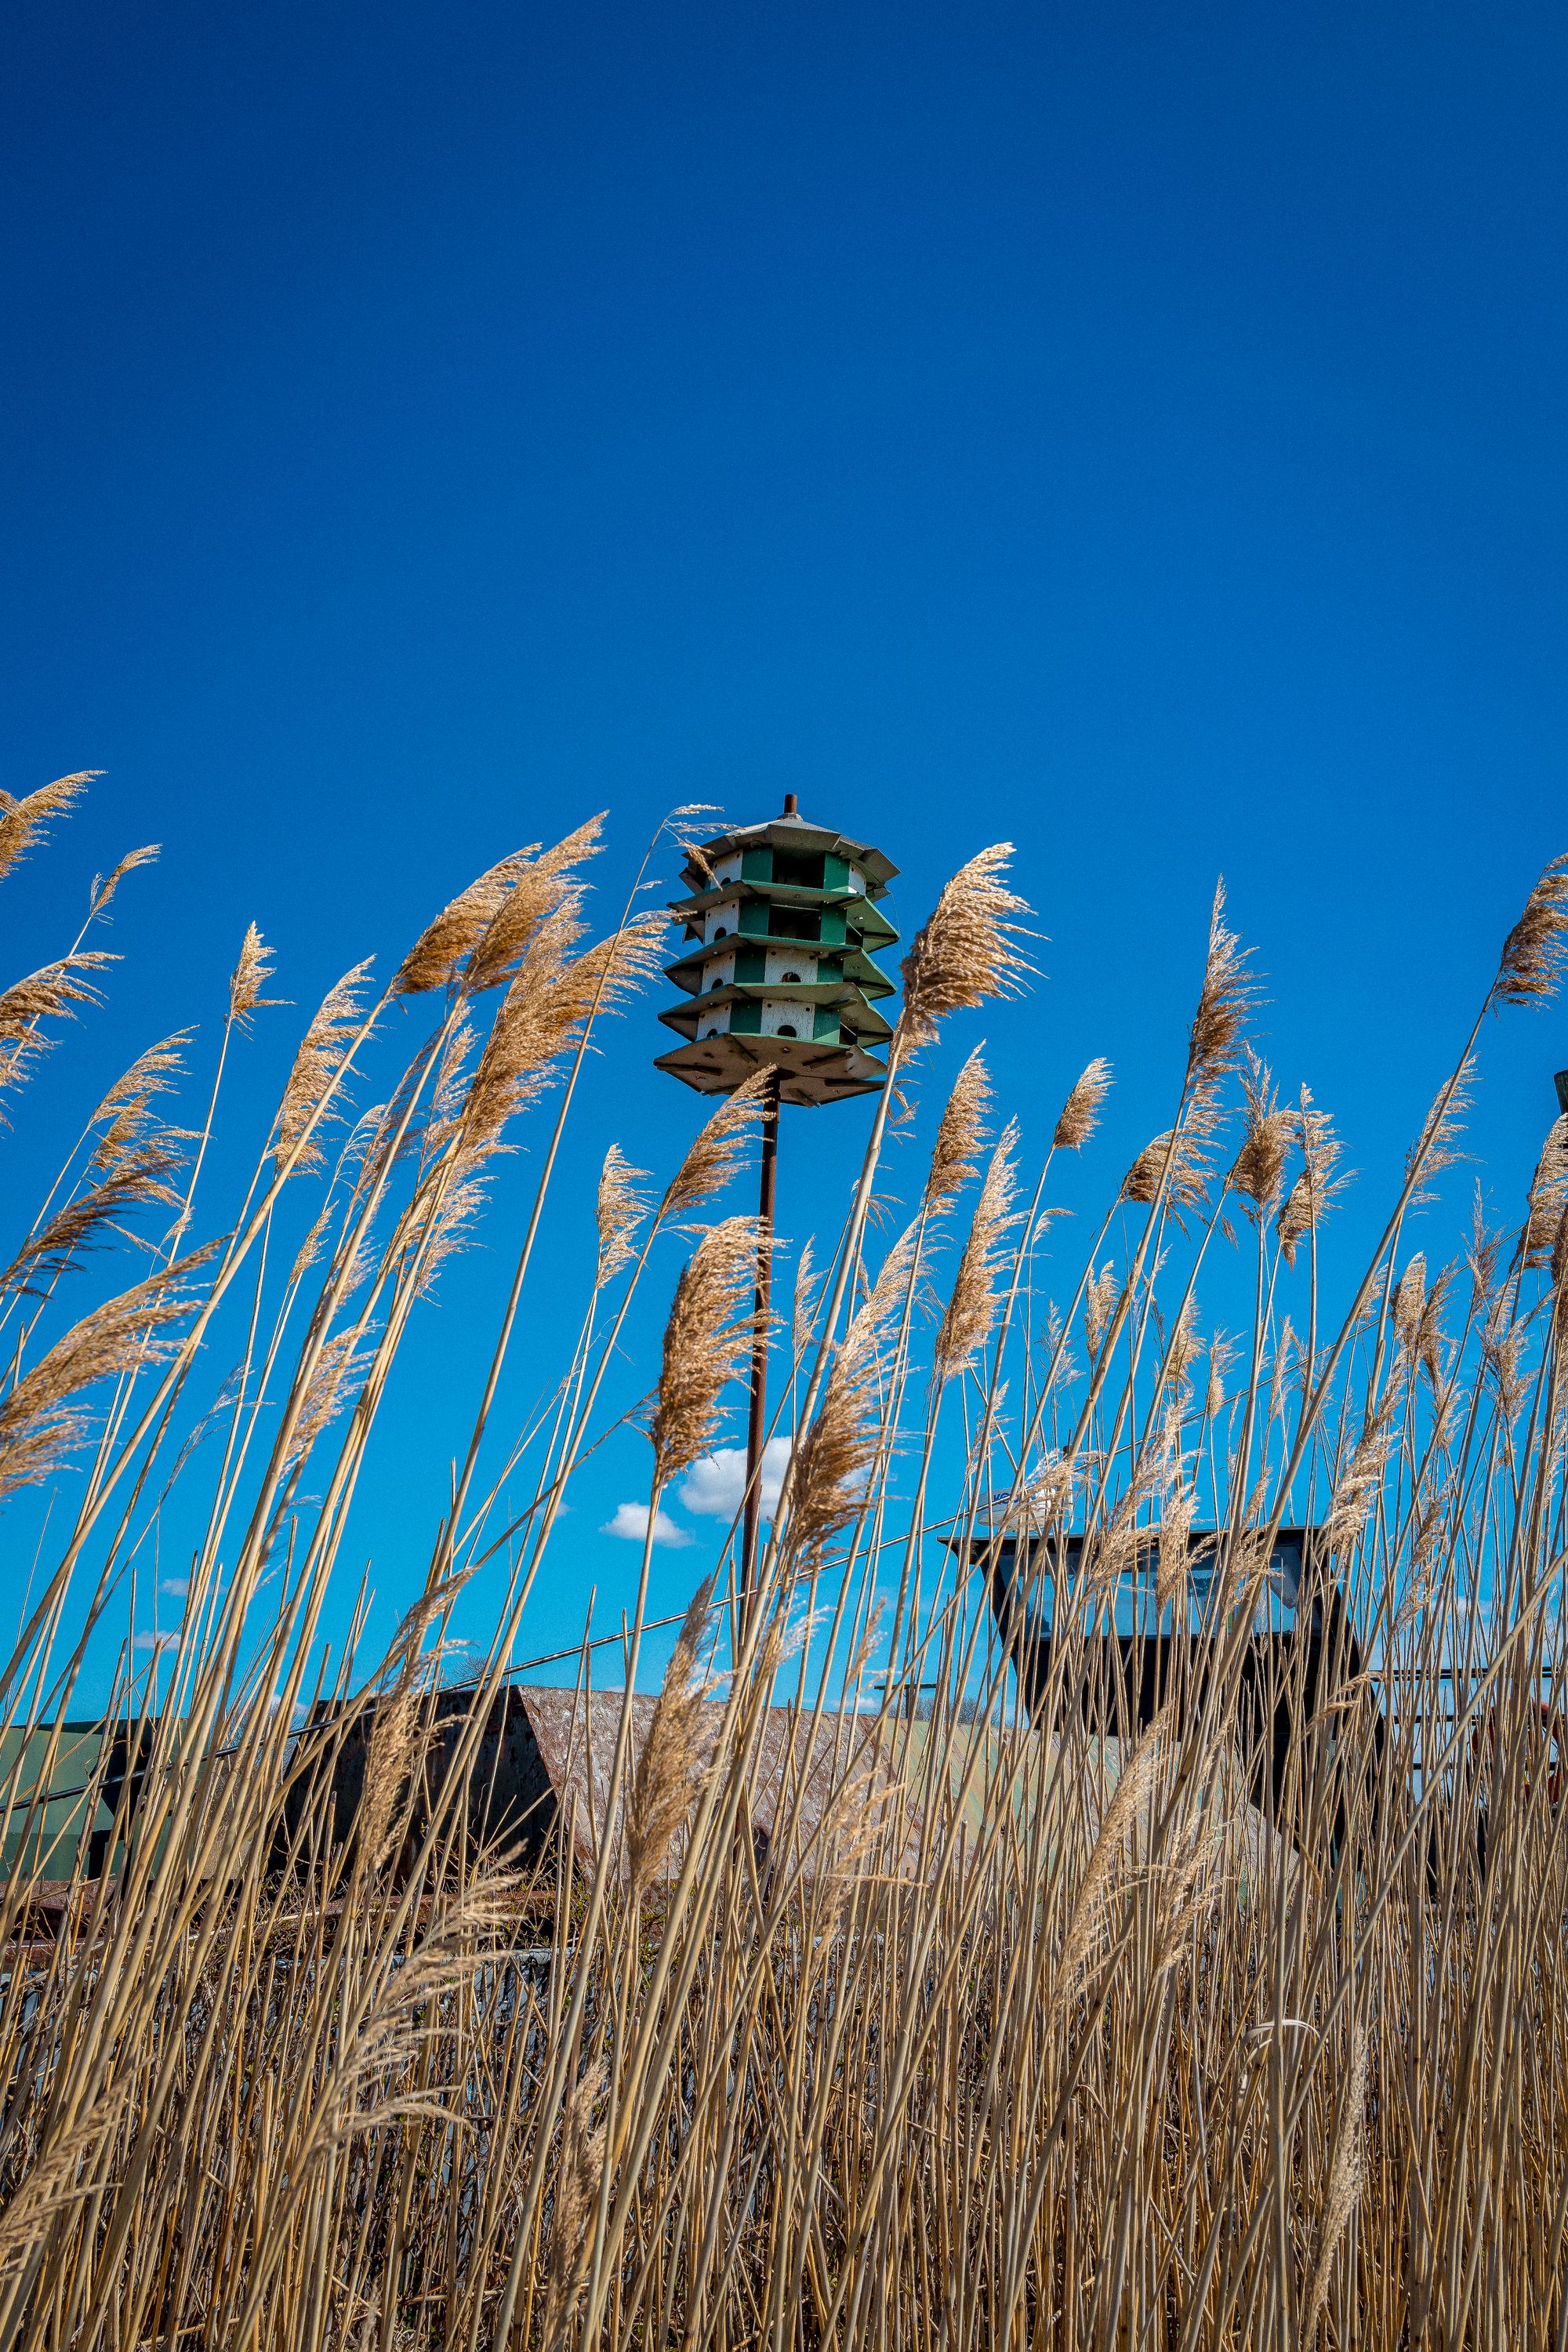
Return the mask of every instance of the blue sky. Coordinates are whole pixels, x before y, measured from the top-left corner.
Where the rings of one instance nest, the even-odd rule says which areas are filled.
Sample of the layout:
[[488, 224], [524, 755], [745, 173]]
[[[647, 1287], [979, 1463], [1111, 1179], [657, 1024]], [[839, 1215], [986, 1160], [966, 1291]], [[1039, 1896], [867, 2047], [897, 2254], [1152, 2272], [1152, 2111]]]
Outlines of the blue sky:
[[[89, 873], [143, 839], [166, 850], [123, 894], [113, 1000], [58, 1054], [4, 1148], [21, 1198], [100, 1084], [155, 1034], [216, 1014], [244, 924], [258, 919], [301, 1010], [362, 954], [388, 966], [439, 901], [508, 848], [608, 808], [607, 904], [672, 802], [710, 799], [743, 822], [783, 795], [887, 848], [907, 928], [962, 857], [1007, 837], [1049, 943], [1028, 1000], [954, 1032], [932, 1081], [982, 1030], [1033, 1149], [1081, 1062], [1104, 1051], [1121, 1081], [1087, 1203], [1163, 1119], [1216, 873], [1269, 981], [1263, 1050], [1338, 1113], [1363, 1180], [1340, 1226], [1344, 1279], [1531, 878], [1568, 839], [1564, 789], [1564, 21], [1522, 7], [795, 6], [121, 8], [52, 0], [6, 20], [2, 781], [16, 793], [74, 766], [106, 770], [87, 813], [5, 892], [6, 971], [54, 953]], [[419, 1340], [419, 1381], [390, 1404], [382, 1475], [350, 1545], [392, 1602], [431, 1519], [526, 1192], [522, 1159], [501, 1184], [487, 1250], [463, 1262]], [[667, 1169], [693, 1126], [694, 1099], [647, 1066], [666, 1040], [648, 1008], [591, 1075], [525, 1336], [520, 1405], [579, 1272], [584, 1183], [611, 1137]], [[1489, 1037], [1472, 1170], [1510, 1201], [1533, 1159], [1568, 1031], [1559, 1015], [1513, 1017]], [[572, 1635], [592, 1586], [614, 1623], [636, 1555], [599, 1528], [642, 1474], [631, 1440], [590, 1478], [536, 1616], [541, 1649]], [[805, 1231], [860, 1150], [864, 1112], [847, 1108], [786, 1136], [781, 1221]], [[277, 1014], [237, 1075], [231, 1178], [291, 1043]], [[660, 1564], [673, 1606], [706, 1560], [704, 1522]]]

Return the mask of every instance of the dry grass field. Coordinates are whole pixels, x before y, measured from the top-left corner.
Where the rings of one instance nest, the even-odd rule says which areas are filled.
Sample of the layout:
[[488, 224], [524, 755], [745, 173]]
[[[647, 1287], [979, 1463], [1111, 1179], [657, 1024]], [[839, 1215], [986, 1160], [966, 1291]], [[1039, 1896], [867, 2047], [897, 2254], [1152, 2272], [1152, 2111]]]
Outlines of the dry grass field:
[[[774, 1358], [798, 1443], [749, 1606], [722, 1585], [696, 1594], [650, 1723], [615, 1708], [603, 1835], [524, 1857], [469, 1833], [479, 1730], [563, 1552], [559, 1513], [605, 1426], [630, 1305], [683, 1265], [643, 1415], [652, 1500], [712, 1446], [751, 1349], [752, 1097], [721, 1105], [672, 1174], [604, 1159], [596, 1276], [538, 1428], [500, 1425], [508, 1349], [539, 1349], [527, 1277], [583, 1056], [661, 961], [659, 918], [586, 929], [589, 825], [551, 851], [509, 857], [437, 916], [381, 993], [351, 971], [311, 1018], [243, 1197], [210, 1198], [206, 1164], [247, 1031], [276, 992], [254, 929], [235, 968], [220, 1057], [193, 1076], [184, 1039], [146, 1052], [92, 1115], [42, 1203], [5, 1202], [0, 1493], [59, 1482], [3, 1686], [8, 1877], [0, 1890], [0, 2352], [325, 2352], [541, 2347], [1561, 2347], [1568, 2342], [1568, 1813], [1552, 1693], [1563, 1668], [1568, 1329], [1568, 1121], [1552, 1129], [1512, 1229], [1474, 1231], [1429, 1265], [1405, 1226], [1453, 1140], [1486, 1016], [1552, 995], [1568, 943], [1568, 870], [1552, 867], [1526, 898], [1351, 1296], [1319, 1297], [1318, 1242], [1342, 1173], [1331, 1117], [1304, 1093], [1283, 1098], [1248, 1049], [1249, 963], [1217, 903], [1165, 1129], [1118, 1175], [1071, 1295], [1048, 1307], [1035, 1281], [1057, 1158], [1090, 1147], [1109, 1071], [1091, 1061], [1028, 1171], [975, 1057], [956, 1074], [902, 1232], [878, 1196], [889, 1092], [821, 1276], [803, 1269]], [[531, 1140], [523, 1235], [439, 1523], [417, 1532], [422, 1591], [384, 1658], [349, 1657], [334, 1691], [376, 1696], [361, 1802], [344, 1835], [329, 1787], [348, 1714], [316, 1708], [317, 1630], [377, 1412], [406, 1331], [523, 1122]], [[146, 1654], [127, 1652], [113, 1709], [143, 1733], [135, 1814], [95, 1880], [79, 1811], [41, 1812], [91, 1629], [118, 1622], [146, 1531], [176, 1492], [201, 1528], [155, 1717]], [[893, 1062], [934, 1092], [946, 1017], [1021, 982], [1028, 942], [1000, 851], [954, 876], [907, 958]], [[1355, 1665], [1314, 1693], [1300, 1649], [1267, 1652], [1293, 1727], [1282, 1784], [1265, 1791], [1238, 1745], [1279, 1528], [1321, 1528], [1313, 1574], [1344, 1594]], [[954, 1579], [946, 1539], [1072, 1531], [1086, 1538], [1058, 1585], [1046, 1685], [1024, 1711], [977, 1578]], [[0, 1084], [15, 1123], [37, 1057], [111, 976], [95, 928], [0, 996]], [[1141, 1727], [1084, 1706], [1131, 1568], [1150, 1561], [1174, 1642], [1161, 1707]], [[448, 1612], [482, 1559], [516, 1561], [471, 1710], [428, 1771]], [[0, 870], [43, 850], [85, 780], [0, 804]], [[1250, 1327], [1221, 1339], [1205, 1289], [1235, 1242], [1256, 1301]], [[416, 1050], [369, 1111], [358, 1072], [397, 1004]], [[824, 1779], [775, 1767], [852, 1711], [865, 1731]], [[1194, 1526], [1226, 1531], [1198, 1636], [1189, 1584]]]

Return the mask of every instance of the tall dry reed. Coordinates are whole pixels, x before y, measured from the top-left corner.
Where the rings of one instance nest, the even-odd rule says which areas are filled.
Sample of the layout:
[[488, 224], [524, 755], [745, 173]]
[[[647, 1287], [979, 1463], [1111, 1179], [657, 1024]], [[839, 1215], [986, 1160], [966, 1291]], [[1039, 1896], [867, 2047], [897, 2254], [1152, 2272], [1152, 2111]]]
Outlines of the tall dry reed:
[[[563, 1497], [626, 1406], [618, 1371], [650, 1286], [674, 1289], [660, 1366], [647, 1365], [651, 1502], [710, 1443], [745, 1355], [750, 1222], [711, 1215], [755, 1136], [752, 1093], [719, 1110], [658, 1199], [616, 1144], [584, 1230], [584, 1307], [543, 1408], [509, 1426], [501, 1370], [520, 1331], [540, 1353], [527, 1279], [582, 1057], [654, 961], [658, 932], [634, 910], [583, 948], [594, 825], [504, 858], [436, 915], [379, 998], [357, 964], [311, 1018], [240, 1197], [210, 1202], [207, 1146], [273, 970], [257, 929], [243, 941], [204, 1109], [184, 1133], [162, 1111], [192, 1039], [151, 1047], [88, 1120], [38, 1213], [5, 1237], [0, 1489], [58, 1485], [4, 1686], [5, 1876], [0, 1910], [0, 2349], [575, 2347], [1510, 2347], [1568, 2342], [1568, 1727], [1561, 1720], [1568, 1389], [1568, 1184], [1559, 1124], [1503, 1231], [1479, 1226], [1451, 1266], [1410, 1221], [1452, 1142], [1483, 1013], [1551, 997], [1568, 936], [1568, 879], [1554, 865], [1528, 898], [1397, 1184], [1374, 1253], [1336, 1307], [1321, 1295], [1319, 1234], [1344, 1179], [1332, 1123], [1304, 1089], [1281, 1100], [1249, 1049], [1247, 954], [1215, 901], [1184, 1062], [1058, 1305], [1044, 1295], [1053, 1152], [1091, 1150], [1110, 1066], [1091, 1059], [1019, 1187], [1028, 1118], [990, 1146], [986, 1070], [963, 1065], [902, 1237], [872, 1248], [883, 1115], [818, 1288], [804, 1255], [777, 1385], [804, 1420], [745, 1617], [699, 1592], [658, 1700], [615, 1711], [594, 1808], [510, 1852], [485, 1837], [483, 1731], [562, 1556]], [[320, 1660], [321, 1616], [379, 1410], [412, 1322], [514, 1130], [555, 1098], [514, 1275], [409, 1612], [388, 1658]], [[95, 1876], [87, 1813], [58, 1803], [73, 1691], [175, 1507], [195, 1529], [179, 1634], [159, 1664], [123, 1652], [95, 1792], [132, 1784]], [[895, 1060], [908, 1077], [954, 1013], [1024, 976], [1002, 850], [956, 877], [911, 952]], [[0, 993], [0, 1081], [19, 1093], [108, 969], [87, 932]], [[971, 1549], [1071, 1532], [1026, 1706]], [[1340, 1643], [1338, 1673], [1313, 1681], [1310, 1644], [1269, 1648], [1278, 1530], [1321, 1528], [1301, 1603]], [[1170, 1643], [1153, 1720], [1137, 1721], [1106, 1662], [1149, 1580]], [[455, 1705], [446, 1636], [469, 1577], [500, 1556], [510, 1570], [487, 1651]], [[89, 780], [0, 803], [0, 871], [38, 847]], [[421, 1009], [406, 1063], [361, 1110], [388, 1002]], [[1222, 1333], [1205, 1302], [1232, 1299], [1241, 1248], [1252, 1319]], [[332, 1775], [358, 1755], [363, 1799], [340, 1815]], [[1200, 1578], [1189, 1537], [1205, 1525], [1226, 1538]]]

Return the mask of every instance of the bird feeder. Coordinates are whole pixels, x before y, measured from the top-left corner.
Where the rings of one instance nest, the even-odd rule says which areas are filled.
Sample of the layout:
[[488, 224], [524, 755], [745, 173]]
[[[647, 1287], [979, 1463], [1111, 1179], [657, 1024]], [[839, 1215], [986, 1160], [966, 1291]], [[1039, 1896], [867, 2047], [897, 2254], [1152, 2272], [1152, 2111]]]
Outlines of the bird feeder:
[[690, 894], [672, 904], [672, 918], [683, 926], [683, 950], [666, 970], [687, 1000], [661, 1013], [660, 1019], [684, 1040], [656, 1064], [703, 1094], [730, 1094], [759, 1067], [775, 1070], [782, 1102], [815, 1106], [879, 1089], [887, 1076], [879, 1055], [892, 1033], [878, 1005], [894, 988], [875, 957], [899, 936], [879, 904], [897, 870], [879, 851], [801, 816], [792, 793], [779, 818], [715, 836], [689, 856], [684, 875]]

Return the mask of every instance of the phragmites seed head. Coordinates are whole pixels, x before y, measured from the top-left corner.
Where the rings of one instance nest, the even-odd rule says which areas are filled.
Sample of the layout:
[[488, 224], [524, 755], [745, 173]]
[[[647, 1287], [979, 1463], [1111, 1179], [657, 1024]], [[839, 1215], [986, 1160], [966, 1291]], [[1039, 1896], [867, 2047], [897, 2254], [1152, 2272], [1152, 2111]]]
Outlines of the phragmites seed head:
[[0, 1496], [44, 1478], [86, 1434], [86, 1423], [70, 1402], [80, 1391], [106, 1379], [118, 1379], [164, 1359], [172, 1347], [163, 1328], [191, 1312], [195, 1303], [188, 1288], [188, 1277], [219, 1246], [215, 1241], [105, 1302], [71, 1328], [13, 1387], [0, 1407]]
[[792, 1321], [792, 1345], [795, 1360], [798, 1364], [802, 1361], [814, 1334], [819, 1283], [815, 1272], [813, 1240], [809, 1236], [800, 1251], [794, 1286]]
[[1265, 1215], [1279, 1196], [1291, 1138], [1299, 1126], [1296, 1113], [1279, 1108], [1270, 1084], [1270, 1071], [1249, 1048], [1246, 1049], [1242, 1082], [1245, 1103], [1245, 1128], [1243, 1142], [1226, 1180], [1228, 1188], [1252, 1202], [1258, 1216]]
[[160, 845], [146, 845], [125, 854], [106, 876], [94, 876], [89, 893], [89, 913], [91, 919], [100, 917], [112, 900], [120, 884], [127, 875], [156, 862], [161, 853]]
[[809, 1564], [831, 1533], [863, 1507], [867, 1478], [878, 1451], [884, 1391], [885, 1343], [889, 1320], [903, 1307], [916, 1258], [919, 1222], [911, 1224], [889, 1254], [866, 1299], [853, 1317], [834, 1361], [816, 1417], [798, 1441], [793, 1455], [783, 1498], [788, 1512], [788, 1547], [797, 1563]]
[[1222, 1330], [1216, 1329], [1209, 1344], [1208, 1360], [1208, 1376], [1206, 1381], [1204, 1410], [1206, 1417], [1213, 1421], [1223, 1411], [1226, 1397], [1226, 1380], [1237, 1360], [1237, 1346]]
[[731, 1217], [708, 1231], [680, 1274], [665, 1333], [661, 1375], [649, 1430], [655, 1454], [655, 1485], [662, 1487], [709, 1450], [719, 1417], [721, 1392], [750, 1353], [753, 1336], [752, 1318], [739, 1313], [755, 1280], [758, 1248], [765, 1244], [756, 1217]]
[[927, 1211], [935, 1213], [953, 1199], [966, 1182], [987, 1137], [985, 1117], [991, 1097], [990, 1080], [978, 1048], [966, 1060], [958, 1074], [939, 1124], [925, 1191]]
[[1521, 1003], [1549, 1001], [1555, 995], [1568, 952], [1568, 854], [1553, 859], [1542, 873], [1519, 919], [1506, 939], [1491, 995], [1497, 1003]]
[[1091, 1270], [1085, 1286], [1085, 1330], [1086, 1343], [1091, 1360], [1098, 1356], [1116, 1303], [1118, 1287], [1114, 1264], [1109, 1260], [1097, 1275]]
[[288, 1457], [290, 1465], [302, 1460], [331, 1423], [360, 1395], [374, 1360], [375, 1325], [351, 1325], [327, 1340], [321, 1349], [299, 1413]]
[[1317, 2335], [1319, 2319], [1328, 2299], [1333, 2257], [1350, 2219], [1362, 2196], [1365, 2179], [1365, 2114], [1369, 2053], [1367, 2026], [1359, 2017], [1352, 2030], [1349, 2067], [1341, 2094], [1341, 2112], [1331, 2158], [1319, 2248], [1305, 2300], [1301, 2341], [1310, 2341]]
[[540, 849], [535, 844], [510, 854], [480, 876], [444, 907], [406, 953], [394, 980], [394, 993], [411, 994], [453, 984], [505, 898]]
[[738, 1172], [745, 1156], [752, 1130], [763, 1115], [772, 1073], [759, 1069], [729, 1097], [698, 1131], [658, 1209], [660, 1223], [688, 1216], [729, 1183]]
[[[1428, 1179], [1460, 1160], [1457, 1139], [1465, 1131], [1462, 1115], [1469, 1109], [1475, 1079], [1476, 1055], [1468, 1052], [1455, 1076], [1440, 1089], [1425, 1119], [1419, 1136], [1406, 1152], [1406, 1179]], [[1413, 1193], [1412, 1205], [1424, 1205], [1435, 1196], [1421, 1189]]]
[[536, 843], [510, 854], [468, 886], [439, 912], [406, 954], [392, 983], [395, 994], [414, 994], [438, 987], [463, 986], [469, 991], [489, 988], [505, 977], [543, 919], [562, 905], [570, 869], [595, 852], [602, 821], [595, 818], [542, 854]]
[[32, 846], [45, 839], [49, 822], [68, 814], [89, 784], [103, 772], [90, 770], [62, 777], [19, 799], [0, 790], [0, 880], [10, 873]]
[[691, 1600], [667, 1671], [634, 1775], [626, 1812], [626, 1837], [628, 1872], [634, 1898], [656, 1879], [690, 1811], [693, 1797], [711, 1745], [703, 1707], [709, 1687], [698, 1669], [699, 1652], [709, 1621], [714, 1580], [710, 1575]]
[[1021, 1533], [1049, 1534], [1066, 1519], [1072, 1504], [1079, 1466], [1079, 1459], [1058, 1452], [1048, 1454], [1020, 1488], [1016, 1510], [1016, 1525]]
[[718, 804], [689, 803], [676, 808], [666, 819], [661, 829], [669, 835], [703, 890], [715, 886], [716, 877], [706, 853], [706, 841], [713, 835], [715, 819], [721, 824], [723, 812]]
[[229, 1020], [242, 1027], [247, 1025], [253, 1011], [283, 1002], [267, 997], [261, 992], [273, 978], [274, 957], [254, 921], [247, 926], [237, 961], [229, 982]]
[[74, 1006], [97, 1004], [101, 999], [94, 975], [119, 959], [105, 951], [78, 950], [0, 991], [0, 1087], [20, 1085], [29, 1074], [29, 1057], [53, 1042], [40, 1033], [38, 1024], [47, 1018], [72, 1019]]
[[1223, 1077], [1236, 1066], [1244, 1023], [1256, 1002], [1256, 992], [1245, 967], [1253, 950], [1241, 949], [1238, 937], [1224, 922], [1225, 893], [1223, 881], [1217, 884], [1212, 908], [1205, 976], [1189, 1037], [1188, 1084], [1199, 1095], [1212, 1095]]
[[1412, 1257], [1396, 1286], [1393, 1303], [1393, 1319], [1397, 1341], [1404, 1353], [1414, 1360], [1426, 1296], [1426, 1274], [1425, 1255], [1418, 1253]]
[[464, 1154], [471, 1160], [490, 1152], [506, 1123], [535, 1099], [544, 1085], [550, 1063], [573, 1042], [579, 1008], [577, 997], [568, 982], [572, 953], [583, 935], [579, 895], [569, 889], [536, 929], [520, 967], [504, 993], [478, 1062], [463, 1111]]
[[649, 1203], [638, 1184], [649, 1172], [631, 1166], [616, 1144], [612, 1144], [605, 1157], [597, 1191], [595, 1212], [599, 1243], [595, 1286], [602, 1290], [635, 1255], [635, 1232], [648, 1213]]
[[161, 1139], [143, 1144], [130, 1144], [118, 1150], [105, 1172], [43, 1222], [25, 1242], [9, 1266], [0, 1273], [0, 1292], [11, 1290], [47, 1297], [60, 1275], [78, 1269], [84, 1253], [121, 1231], [121, 1222], [138, 1209], [154, 1203], [177, 1208], [181, 1198], [168, 1181], [180, 1167], [176, 1154]]
[[1216, 1123], [1208, 1097], [1195, 1095], [1180, 1127], [1159, 1133], [1141, 1152], [1124, 1176], [1120, 1197], [1131, 1202], [1152, 1206], [1161, 1198], [1163, 1189], [1176, 1209], [1199, 1207], [1205, 1202], [1211, 1169], [1209, 1148]]
[[542, 2344], [553, 2348], [561, 2344], [575, 2312], [588, 2263], [590, 2228], [605, 2166], [605, 2123], [592, 2123], [606, 2077], [605, 2061], [596, 2058], [577, 2078], [564, 2104], [554, 2182], [541, 2334]]
[[576, 957], [566, 971], [562, 1004], [574, 1024], [574, 1037], [580, 1034], [580, 1026], [602, 1015], [619, 1012], [640, 987], [661, 973], [665, 950], [665, 919], [659, 912], [644, 909]]
[[184, 1073], [184, 1049], [195, 1033], [190, 1029], [175, 1033], [143, 1051], [109, 1090], [88, 1122], [89, 1128], [103, 1128], [88, 1167], [90, 1173], [113, 1172], [126, 1154], [142, 1147], [156, 1120], [150, 1106], [156, 1096], [175, 1091], [177, 1079]]
[[539, 928], [575, 887], [563, 878], [588, 857], [596, 854], [603, 820], [595, 817], [540, 856], [521, 862], [474, 945], [461, 974], [462, 984], [468, 992], [479, 992], [500, 984], [514, 971]]
[[1550, 1265], [1568, 1213], [1568, 1112], [1556, 1118], [1547, 1136], [1532, 1178], [1522, 1242], [1524, 1263], [1533, 1268]]
[[1152, 1795], [1164, 1751], [1165, 1720], [1162, 1715], [1155, 1718], [1126, 1760], [1104, 1811], [1067, 1927], [1058, 1962], [1052, 2007], [1058, 2014], [1077, 1991], [1086, 1964], [1091, 1961], [1102, 1940], [1104, 1911], [1124, 1854]]
[[1287, 1265], [1293, 1265], [1297, 1248], [1309, 1233], [1317, 1231], [1335, 1197], [1351, 1180], [1352, 1171], [1336, 1172], [1343, 1147], [1334, 1133], [1331, 1114], [1315, 1108], [1310, 1089], [1301, 1087], [1295, 1122], [1295, 1139], [1303, 1155], [1303, 1167], [1286, 1194], [1277, 1217], [1277, 1234]]
[[[363, 1024], [363, 997], [371, 963], [368, 959], [348, 972], [328, 992], [298, 1049], [279, 1108], [274, 1148], [276, 1161], [281, 1168], [300, 1143], [342, 1069], [352, 1045]], [[320, 1167], [323, 1155], [318, 1138], [319, 1122], [294, 1164], [300, 1171]]]
[[999, 844], [982, 852], [951, 878], [901, 965], [904, 1002], [897, 1030], [904, 1045], [913, 1049], [932, 1041], [942, 1020], [955, 1010], [976, 1007], [987, 998], [1016, 994], [1031, 966], [1013, 944], [1023, 933], [1012, 917], [1030, 911], [1026, 901], [1006, 889], [1000, 878], [1013, 854], [1012, 844]]
[[0, 1045], [18, 1046], [33, 1041], [37, 1022], [46, 1018], [72, 1018], [72, 1006], [99, 1003], [101, 995], [93, 975], [119, 959], [106, 951], [79, 951], [42, 968], [0, 992]]
[[1182, 1388], [1199, 1352], [1201, 1344], [1196, 1334], [1194, 1300], [1189, 1296], [1183, 1302], [1165, 1352], [1163, 1373], [1163, 1381], [1174, 1391]]
[[1111, 1083], [1111, 1064], [1102, 1056], [1090, 1061], [1076, 1083], [1062, 1108], [1053, 1137], [1054, 1149], [1079, 1150], [1092, 1137]]
[[1003, 1236], [1018, 1220], [1014, 1211], [1016, 1186], [1013, 1158], [1017, 1140], [1017, 1126], [1010, 1122], [991, 1157], [933, 1352], [933, 1370], [939, 1383], [962, 1372], [989, 1340], [996, 1313], [997, 1247]]
[[1194, 1497], [1189, 1489], [1180, 1487], [1165, 1500], [1158, 1540], [1156, 1583], [1156, 1612], [1160, 1614], [1181, 1600], [1186, 1590], [1191, 1546], [1191, 1532], [1195, 1508]]
[[1384, 1475], [1394, 1440], [1391, 1421], [1394, 1400], [1387, 1395], [1373, 1414], [1338, 1475], [1324, 1524], [1324, 1542], [1329, 1550], [1348, 1551], [1361, 1534], [1382, 1488]]

